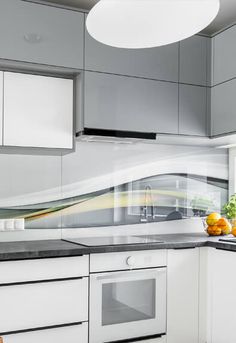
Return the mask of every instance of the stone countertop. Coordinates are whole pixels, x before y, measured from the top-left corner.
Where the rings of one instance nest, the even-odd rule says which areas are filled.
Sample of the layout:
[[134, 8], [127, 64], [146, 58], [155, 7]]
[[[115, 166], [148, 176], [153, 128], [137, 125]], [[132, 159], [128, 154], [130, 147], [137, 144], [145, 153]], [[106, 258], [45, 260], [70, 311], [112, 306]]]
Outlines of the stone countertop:
[[[44, 240], [34, 241], [12, 242], [8, 242], [0, 243], [0, 261], [42, 258], [61, 257], [65, 257], [76, 256], [95, 253], [102, 253], [128, 251], [148, 250], [165, 249], [182, 249], [208, 246], [211, 247], [223, 250], [236, 251], [236, 244], [228, 242], [220, 242], [219, 239], [223, 237], [209, 237], [204, 233], [200, 234], [179, 234], [157, 235], [153, 235], [151, 236], [164, 242], [162, 243], [132, 244], [125, 245], [99, 246], [88, 247], [72, 242], [74, 239], [62, 240]], [[233, 238], [232, 236], [228, 236], [229, 238]]]
[[8, 242], [0, 242], [0, 261], [15, 260], [28, 259], [43, 258], [60, 257], [64, 257], [84, 255], [84, 251], [85, 247], [69, 243], [62, 240], [40, 240], [36, 241], [30, 241]]

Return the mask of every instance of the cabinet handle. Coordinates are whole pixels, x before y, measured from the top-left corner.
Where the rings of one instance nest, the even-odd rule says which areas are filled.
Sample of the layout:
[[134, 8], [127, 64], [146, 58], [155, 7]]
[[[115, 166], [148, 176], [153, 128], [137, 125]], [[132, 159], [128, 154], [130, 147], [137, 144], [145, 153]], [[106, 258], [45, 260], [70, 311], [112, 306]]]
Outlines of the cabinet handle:
[[4, 338], [0, 337], [0, 343], [4, 343], [3, 339]]

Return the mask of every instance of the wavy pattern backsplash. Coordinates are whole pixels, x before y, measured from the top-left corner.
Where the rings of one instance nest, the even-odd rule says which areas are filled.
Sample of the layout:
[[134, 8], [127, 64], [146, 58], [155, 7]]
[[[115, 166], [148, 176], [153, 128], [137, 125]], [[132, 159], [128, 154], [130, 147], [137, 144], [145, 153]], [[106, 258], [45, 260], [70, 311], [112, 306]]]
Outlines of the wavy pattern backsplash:
[[178, 219], [196, 216], [203, 216], [212, 211], [220, 211], [223, 204], [227, 199], [228, 193], [228, 155], [227, 150], [146, 144], [119, 145], [100, 143], [78, 142], [74, 153], [63, 156], [12, 155], [0, 155], [0, 218], [25, 217], [27, 228], [89, 227], [112, 225], [119, 225]]

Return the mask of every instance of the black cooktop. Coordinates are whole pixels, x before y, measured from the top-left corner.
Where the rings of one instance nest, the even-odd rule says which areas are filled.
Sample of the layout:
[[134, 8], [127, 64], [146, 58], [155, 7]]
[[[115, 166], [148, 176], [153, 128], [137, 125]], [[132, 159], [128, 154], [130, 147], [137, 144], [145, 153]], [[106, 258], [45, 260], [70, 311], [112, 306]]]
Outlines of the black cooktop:
[[86, 237], [76, 238], [66, 239], [67, 242], [75, 243], [89, 247], [102, 246], [124, 245], [140, 244], [163, 243], [163, 241], [151, 237], [151, 235], [146, 235], [148, 236], [110, 236], [104, 237], [100, 236], [94, 237]]

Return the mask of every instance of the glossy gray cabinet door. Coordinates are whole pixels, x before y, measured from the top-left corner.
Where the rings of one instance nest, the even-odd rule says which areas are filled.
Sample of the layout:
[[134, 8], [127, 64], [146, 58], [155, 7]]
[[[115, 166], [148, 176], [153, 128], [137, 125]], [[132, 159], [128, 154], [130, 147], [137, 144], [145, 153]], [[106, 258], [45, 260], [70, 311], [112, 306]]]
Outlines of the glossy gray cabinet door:
[[84, 107], [85, 111], [84, 126], [88, 128], [94, 128], [144, 132], [155, 132], [178, 133], [178, 85], [174, 83], [162, 82], [150, 80], [129, 77], [89, 72], [85, 72], [85, 102]]
[[197, 85], [202, 85], [206, 86], [208, 82], [208, 58], [210, 58], [209, 53], [208, 47], [210, 43], [210, 38], [209, 38], [196, 35], [191, 37], [180, 42], [180, 82], [185, 83]]
[[191, 135], [206, 136], [207, 134], [207, 89], [208, 88], [204, 87], [185, 85], [180, 85], [179, 92], [179, 134]]
[[235, 45], [236, 39], [236, 25], [230, 28], [217, 35], [213, 39], [213, 74], [214, 76], [213, 81], [214, 85], [218, 84], [227, 80], [231, 79], [236, 76], [236, 43]]
[[212, 135], [216, 135], [233, 132], [236, 132], [236, 80], [234, 80], [218, 85], [212, 88], [212, 100], [211, 107]]
[[59, 66], [82, 69], [83, 67], [83, 48], [84, 26], [84, 14], [74, 11], [68, 10], [17, 0], [1, 0], [0, 3], [0, 58], [6, 59], [23, 61], [42, 64]]
[[178, 43], [161, 47], [146, 49], [120, 49], [107, 46], [96, 41], [86, 31], [85, 36], [85, 69], [88, 70], [104, 72], [116, 74], [135, 76], [144, 78], [164, 80], [178, 82]]
[[4, 72], [0, 71], [0, 146], [3, 145], [3, 73]]

